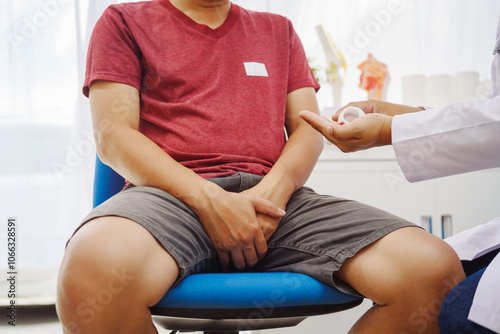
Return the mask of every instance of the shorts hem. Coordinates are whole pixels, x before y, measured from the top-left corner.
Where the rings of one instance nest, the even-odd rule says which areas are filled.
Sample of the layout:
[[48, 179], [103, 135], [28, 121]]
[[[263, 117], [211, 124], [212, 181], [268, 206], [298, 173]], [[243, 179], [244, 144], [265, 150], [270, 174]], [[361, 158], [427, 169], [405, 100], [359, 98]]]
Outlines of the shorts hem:
[[268, 246], [271, 248], [287, 248], [292, 250], [309, 254], [317, 258], [326, 257], [331, 261], [324, 261], [322, 273], [318, 274], [309, 273], [305, 271], [296, 271], [303, 274], [314, 277], [326, 284], [332, 286], [342, 292], [345, 293], [363, 298], [367, 298], [351, 286], [334, 276], [335, 272], [337, 272], [345, 262], [347, 260], [353, 257], [364, 248], [374, 243], [389, 234], [399, 229], [407, 227], [413, 227], [422, 228], [419, 226], [409, 222], [398, 222], [388, 226], [369, 235], [349, 248], [335, 253], [331, 251], [325, 252], [314, 250], [310, 247], [297, 246], [287, 242], [276, 243]]
[[93, 214], [86, 216], [68, 241], [69, 242], [82, 226], [95, 219], [106, 217], [121, 217], [132, 221], [138, 224], [148, 231], [163, 247], [167, 253], [169, 253], [175, 260], [179, 268], [179, 275], [174, 284], [175, 285], [181, 281], [181, 280], [190, 275], [190, 271], [197, 266], [208, 259], [214, 258], [213, 254], [203, 254], [194, 260], [191, 265], [184, 261], [176, 249], [161, 238], [163, 234], [162, 231], [153, 226], [142, 221], [141, 218], [132, 213], [126, 212], [101, 214], [97, 212], [93, 212]]

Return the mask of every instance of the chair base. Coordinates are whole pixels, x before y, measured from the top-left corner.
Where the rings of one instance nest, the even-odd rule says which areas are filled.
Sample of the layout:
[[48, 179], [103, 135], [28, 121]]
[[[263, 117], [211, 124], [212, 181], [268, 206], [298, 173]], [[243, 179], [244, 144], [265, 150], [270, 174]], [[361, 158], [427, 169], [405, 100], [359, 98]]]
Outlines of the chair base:
[[[246, 331], [279, 328], [284, 327], [292, 327], [297, 325], [309, 316], [320, 315], [350, 309], [362, 303], [363, 299], [361, 298], [348, 303], [335, 305], [314, 305], [294, 307], [285, 307], [266, 310], [262, 309], [235, 309], [231, 310], [203, 309], [193, 309], [189, 310], [154, 307], [152, 309], [153, 313], [152, 317], [154, 322], [164, 329], [184, 331], [201, 331], [212, 334], [228, 334], [237, 333], [240, 331]], [[218, 318], [222, 315], [226, 315], [228, 318]], [[262, 313], [269, 313], [267, 317]]]
[[295, 326], [307, 318], [305, 317], [267, 318], [243, 319], [212, 319], [186, 318], [163, 316], [157, 316], [153, 315], [153, 321], [161, 327], [170, 330], [175, 329], [181, 331], [200, 331], [201, 328], [205, 333], [209, 332], [211, 334], [224, 333], [228, 334], [237, 333], [241, 331], [278, 328]]

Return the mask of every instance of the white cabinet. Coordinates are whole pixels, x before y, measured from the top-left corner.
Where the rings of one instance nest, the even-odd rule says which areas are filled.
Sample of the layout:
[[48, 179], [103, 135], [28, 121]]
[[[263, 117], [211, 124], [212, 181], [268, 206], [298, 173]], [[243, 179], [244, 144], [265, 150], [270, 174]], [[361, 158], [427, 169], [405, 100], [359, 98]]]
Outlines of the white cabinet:
[[500, 169], [492, 169], [452, 176], [436, 180], [436, 201], [437, 205], [435, 214], [438, 219], [443, 216], [451, 215], [452, 225], [452, 233], [454, 234], [470, 228], [474, 226], [486, 223], [496, 217], [500, 217]]

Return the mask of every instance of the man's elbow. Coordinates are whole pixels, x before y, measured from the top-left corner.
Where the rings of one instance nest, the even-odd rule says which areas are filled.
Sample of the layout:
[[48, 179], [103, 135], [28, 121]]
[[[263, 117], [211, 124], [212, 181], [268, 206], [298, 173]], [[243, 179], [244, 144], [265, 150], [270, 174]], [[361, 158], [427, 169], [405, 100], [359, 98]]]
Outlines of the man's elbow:
[[323, 134], [322, 136], [319, 132], [318, 134], [318, 138], [317, 139], [318, 143], [317, 145], [318, 149], [320, 152], [321, 153], [323, 151], [324, 147], [324, 139]]
[[308, 124], [304, 122], [303, 124], [300, 124], [299, 131], [297, 131], [299, 138], [303, 138], [307, 144], [309, 148], [311, 153], [313, 153], [317, 156], [319, 156], [323, 150], [324, 146], [324, 138], [322, 134], [314, 129]]
[[112, 158], [112, 154], [114, 150], [112, 149], [114, 137], [110, 133], [106, 131], [102, 131], [98, 129], [94, 129], [94, 139], [95, 141], [97, 154], [100, 160], [105, 164], [110, 165]]
[[315, 130], [312, 133], [314, 145], [313, 147], [315, 148], [318, 155], [323, 151], [324, 147], [324, 139], [323, 135], [319, 132]]

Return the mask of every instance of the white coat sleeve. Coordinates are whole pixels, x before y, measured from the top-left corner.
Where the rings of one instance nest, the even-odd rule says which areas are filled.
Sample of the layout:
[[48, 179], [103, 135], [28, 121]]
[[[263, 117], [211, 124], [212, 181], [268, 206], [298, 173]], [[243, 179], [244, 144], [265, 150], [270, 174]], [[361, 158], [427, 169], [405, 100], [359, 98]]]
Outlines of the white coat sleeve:
[[500, 95], [488, 100], [473, 100], [463, 103], [428, 109], [420, 112], [395, 116], [392, 125], [392, 143], [400, 166], [408, 181], [413, 182], [468, 172], [483, 169], [500, 167]]

